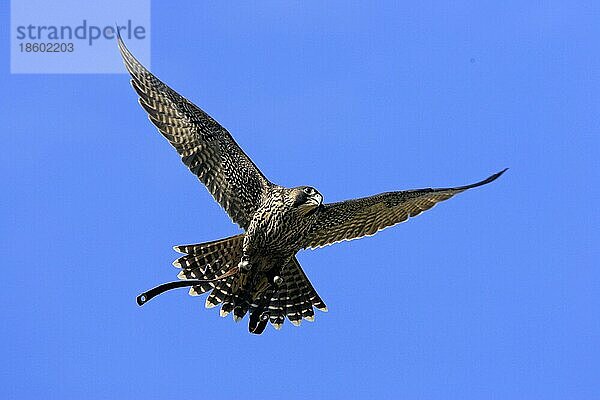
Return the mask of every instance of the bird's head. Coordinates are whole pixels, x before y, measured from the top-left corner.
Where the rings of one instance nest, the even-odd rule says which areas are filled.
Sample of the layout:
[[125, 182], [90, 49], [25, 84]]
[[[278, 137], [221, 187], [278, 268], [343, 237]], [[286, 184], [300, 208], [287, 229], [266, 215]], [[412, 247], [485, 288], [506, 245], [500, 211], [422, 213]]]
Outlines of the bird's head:
[[307, 213], [314, 210], [318, 207], [322, 205], [323, 201], [323, 197], [315, 188], [308, 186], [302, 186], [291, 189], [291, 194], [293, 202], [293, 207], [298, 208], [302, 214]]

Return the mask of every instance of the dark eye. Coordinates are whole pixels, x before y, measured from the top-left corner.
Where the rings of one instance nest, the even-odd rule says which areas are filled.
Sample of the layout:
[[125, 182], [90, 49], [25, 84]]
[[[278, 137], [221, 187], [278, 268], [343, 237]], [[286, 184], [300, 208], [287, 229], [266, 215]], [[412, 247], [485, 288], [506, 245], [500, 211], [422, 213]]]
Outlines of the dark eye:
[[305, 188], [304, 187], [304, 192], [309, 195], [312, 195], [314, 193], [314, 189], [309, 187]]

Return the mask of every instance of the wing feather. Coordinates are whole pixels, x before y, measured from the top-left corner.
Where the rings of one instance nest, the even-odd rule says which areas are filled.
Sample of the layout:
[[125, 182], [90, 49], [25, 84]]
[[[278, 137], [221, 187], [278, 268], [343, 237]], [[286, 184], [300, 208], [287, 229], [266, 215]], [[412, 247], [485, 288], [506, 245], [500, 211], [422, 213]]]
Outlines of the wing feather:
[[319, 209], [316, 222], [307, 236], [304, 248], [318, 248], [346, 240], [351, 240], [366, 236], [370, 236], [383, 229], [405, 221], [411, 217], [415, 217], [425, 211], [430, 209], [438, 203], [449, 199], [455, 195], [468, 189], [487, 184], [495, 180], [507, 170], [505, 169], [481, 181], [470, 185], [452, 188], [422, 189], [382, 193], [373, 196], [324, 205]]
[[147, 70], [128, 50], [119, 35], [118, 42], [125, 65], [132, 78], [132, 86], [139, 96], [139, 103], [148, 114], [150, 120], [177, 151], [180, 155], [184, 164], [203, 182], [216, 201], [224, 208], [234, 222], [246, 229], [266, 190], [272, 185], [251, 160], [240, 148], [226, 129], [198, 107], [180, 95]]

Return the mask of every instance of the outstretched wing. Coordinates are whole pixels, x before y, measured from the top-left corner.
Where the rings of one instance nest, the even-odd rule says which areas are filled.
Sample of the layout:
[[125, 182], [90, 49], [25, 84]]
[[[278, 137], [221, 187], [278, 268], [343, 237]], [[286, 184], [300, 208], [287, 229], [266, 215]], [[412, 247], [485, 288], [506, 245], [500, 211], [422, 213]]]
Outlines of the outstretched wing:
[[469, 185], [454, 188], [422, 189], [382, 193], [374, 196], [323, 205], [317, 214], [317, 219], [306, 239], [303, 248], [317, 248], [343, 241], [372, 235], [383, 229], [405, 221], [410, 217], [414, 217], [431, 208], [439, 202], [446, 200], [463, 191], [492, 182], [506, 171], [505, 169], [482, 181]]
[[126, 67], [132, 77], [131, 84], [140, 97], [139, 102], [147, 112], [150, 120], [177, 151], [181, 155], [183, 163], [204, 183], [217, 202], [224, 208], [233, 221], [245, 229], [249, 225], [252, 215], [259, 205], [262, 195], [271, 184], [233, 139], [229, 132], [202, 110], [167, 86], [140, 64], [128, 50], [119, 36], [118, 40], [120, 51]]

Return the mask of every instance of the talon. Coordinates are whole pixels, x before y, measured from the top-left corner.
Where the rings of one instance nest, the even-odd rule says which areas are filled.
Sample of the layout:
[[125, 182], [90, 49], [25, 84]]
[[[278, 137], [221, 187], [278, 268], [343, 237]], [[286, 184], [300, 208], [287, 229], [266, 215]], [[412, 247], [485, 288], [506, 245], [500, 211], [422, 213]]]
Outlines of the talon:
[[283, 283], [283, 278], [277, 275], [273, 279], [274, 284], [277, 286], [281, 286]]

